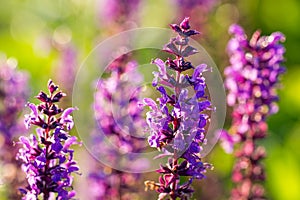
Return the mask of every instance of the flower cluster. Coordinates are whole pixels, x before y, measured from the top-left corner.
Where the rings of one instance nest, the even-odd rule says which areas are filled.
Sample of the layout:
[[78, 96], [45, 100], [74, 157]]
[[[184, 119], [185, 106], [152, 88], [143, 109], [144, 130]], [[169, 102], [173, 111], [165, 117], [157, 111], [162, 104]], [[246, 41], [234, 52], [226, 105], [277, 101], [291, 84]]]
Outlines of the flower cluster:
[[269, 36], [261, 36], [259, 31], [256, 31], [249, 40], [240, 26], [236, 25], [232, 25], [229, 30], [233, 37], [228, 44], [227, 50], [230, 57], [230, 65], [225, 70], [226, 79], [225, 85], [229, 92], [227, 98], [228, 105], [233, 107], [233, 118], [232, 125], [230, 130], [231, 134], [224, 132], [223, 136], [227, 151], [232, 151], [233, 144], [237, 142], [241, 144], [240, 148], [236, 153], [237, 158], [232, 177], [234, 182], [238, 183], [238, 187], [232, 191], [232, 199], [264, 199], [264, 191], [262, 186], [256, 183], [265, 179], [263, 167], [259, 161], [265, 156], [265, 152], [264, 148], [256, 144], [256, 140], [264, 138], [267, 132], [266, 118], [270, 115], [276, 113], [278, 109], [276, 102], [278, 99], [276, 92], [278, 85], [280, 75], [284, 73], [285, 69], [282, 65], [285, 49], [281, 43], [285, 40], [284, 34], [277, 32], [273, 33]]
[[23, 176], [21, 176], [20, 164], [15, 159], [16, 154], [18, 149], [12, 145], [15, 137], [22, 133], [26, 133], [22, 118], [20, 114], [23, 109], [28, 97], [29, 90], [28, 85], [28, 78], [27, 73], [20, 71], [16, 68], [17, 66], [17, 62], [14, 58], [5, 59], [0, 58], [0, 63], [0, 159], [0, 163], [2, 170], [11, 173], [5, 173], [0, 179], [5, 181], [4, 182], [7, 186], [8, 190], [6, 191], [9, 199], [18, 199], [19, 197], [16, 191], [20, 184], [21, 185], [24, 180]]
[[0, 129], [1, 137], [8, 142], [11, 143], [12, 138], [18, 133], [22, 133], [24, 130], [22, 129], [23, 125], [19, 123], [18, 119], [19, 115], [23, 108], [29, 93], [28, 84], [28, 78], [27, 74], [16, 69], [16, 63], [17, 61], [12, 58], [5, 60], [0, 59], [0, 100], [1, 104], [0, 109]]
[[30, 114], [25, 115], [25, 124], [28, 129], [32, 125], [37, 126], [36, 133], [38, 134], [31, 134], [30, 137], [21, 136], [18, 143], [24, 146], [18, 150], [19, 152], [17, 158], [23, 162], [22, 169], [26, 174], [28, 182], [28, 186], [24, 189], [20, 189], [24, 195], [24, 199], [33, 200], [41, 197], [44, 199], [56, 198], [61, 200], [70, 199], [75, 196], [75, 192], [72, 188], [73, 177], [70, 175], [74, 172], [78, 172], [79, 168], [73, 158], [74, 150], [69, 147], [74, 144], [79, 144], [75, 136], [70, 136], [68, 132], [71, 130], [74, 125], [71, 114], [76, 108], [68, 108], [64, 110], [58, 107], [57, 103], [66, 95], [57, 89], [59, 87], [49, 80], [48, 85], [49, 95], [41, 91], [36, 98], [41, 102], [38, 106], [32, 103], [28, 103], [28, 107], [32, 110]]
[[[104, 159], [108, 160], [114, 164], [119, 162], [118, 156], [120, 151], [138, 153], [144, 149], [145, 143], [141, 134], [145, 123], [141, 115], [143, 110], [137, 106], [141, 90], [138, 85], [142, 80], [142, 76], [137, 71], [137, 62], [130, 60], [130, 55], [122, 55], [108, 66], [107, 71], [110, 77], [106, 79], [102, 79], [98, 80], [94, 100], [95, 119], [97, 126], [92, 137], [93, 152], [101, 154], [105, 153], [105, 158], [101, 156]], [[139, 180], [139, 174], [131, 174], [106, 166], [97, 163], [96, 169], [90, 175], [91, 193], [93, 199], [127, 199], [126, 195], [134, 195], [135, 189], [131, 186]], [[108, 147], [104, 138], [107, 138], [114, 148]]]
[[[165, 45], [164, 50], [174, 56], [174, 59], [168, 58], [165, 62], [160, 59], [156, 59], [152, 62], [157, 65], [159, 71], [153, 73], [155, 77], [152, 84], [159, 92], [161, 96], [158, 100], [158, 105], [152, 98], [145, 98], [143, 104], [151, 109], [147, 113], [147, 121], [149, 128], [150, 135], [148, 139], [149, 145], [163, 151], [163, 155], [169, 155], [169, 162], [165, 165], [161, 165], [157, 172], [161, 174], [158, 184], [153, 181], [145, 181], [146, 188], [154, 189], [160, 194], [158, 199], [163, 199], [169, 197], [174, 200], [178, 198], [183, 199], [189, 199], [192, 195], [193, 191], [191, 184], [194, 179], [204, 179], [206, 170], [212, 168], [210, 164], [202, 162], [201, 157], [201, 147], [205, 142], [206, 127], [209, 121], [209, 113], [213, 108], [205, 91], [206, 87], [205, 79], [201, 74], [207, 70], [205, 63], [195, 67], [185, 59], [198, 52], [195, 48], [189, 45], [189, 37], [200, 32], [190, 29], [189, 18], [185, 18], [180, 25], [174, 24], [169, 25], [178, 34], [177, 37], [171, 39], [169, 43]], [[184, 74], [188, 70], [193, 70], [192, 75]], [[180, 177], [188, 177], [188, 179], [183, 179]]]

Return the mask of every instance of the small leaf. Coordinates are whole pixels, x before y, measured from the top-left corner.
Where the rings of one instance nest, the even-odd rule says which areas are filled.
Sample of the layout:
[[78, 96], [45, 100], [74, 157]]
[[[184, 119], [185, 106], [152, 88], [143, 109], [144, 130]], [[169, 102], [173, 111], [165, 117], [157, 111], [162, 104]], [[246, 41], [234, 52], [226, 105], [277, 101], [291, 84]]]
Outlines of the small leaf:
[[187, 57], [194, 54], [198, 53], [197, 49], [191, 46], [187, 46], [181, 54], [181, 56], [186, 57]]
[[174, 54], [179, 55], [179, 51], [173, 42], [171, 42], [166, 45], [165, 50], [169, 52]]

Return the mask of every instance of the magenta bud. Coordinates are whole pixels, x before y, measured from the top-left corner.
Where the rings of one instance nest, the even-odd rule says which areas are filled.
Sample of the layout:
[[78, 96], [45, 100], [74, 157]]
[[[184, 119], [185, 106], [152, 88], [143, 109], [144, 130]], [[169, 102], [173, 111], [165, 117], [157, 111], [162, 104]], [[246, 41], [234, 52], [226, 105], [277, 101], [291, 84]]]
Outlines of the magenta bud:
[[189, 21], [189, 17], [185, 17], [185, 19], [180, 23], [180, 27], [185, 30], [191, 29], [190, 28]]

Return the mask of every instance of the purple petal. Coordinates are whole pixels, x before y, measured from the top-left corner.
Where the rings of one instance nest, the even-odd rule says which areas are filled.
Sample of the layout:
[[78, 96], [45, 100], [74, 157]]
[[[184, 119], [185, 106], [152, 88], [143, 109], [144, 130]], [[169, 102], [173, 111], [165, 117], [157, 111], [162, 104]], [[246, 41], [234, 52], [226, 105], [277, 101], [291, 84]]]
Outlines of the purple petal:
[[282, 42], [284, 42], [286, 38], [285, 38], [284, 34], [283, 34], [280, 32], [275, 32], [271, 34], [268, 38], [268, 42], [273, 43], [275, 43], [279, 41]]
[[52, 181], [57, 182], [61, 180], [61, 178], [60, 174], [54, 174], [52, 177]]
[[28, 150], [32, 148], [31, 147], [30, 142], [28, 138], [24, 136], [20, 136], [19, 141], [25, 145]]
[[174, 139], [174, 143], [173, 147], [174, 149], [179, 151], [183, 151], [185, 147], [185, 143], [183, 134], [180, 132], [178, 133], [177, 133]]
[[47, 161], [45, 155], [42, 153], [40, 156], [36, 157], [35, 161], [38, 168], [41, 168], [45, 166]]
[[70, 146], [79, 142], [77, 142], [77, 137], [73, 136], [71, 137], [66, 140], [64, 145], [63, 148], [65, 150], [69, 149]]
[[36, 105], [32, 103], [28, 103], [27, 106], [31, 109], [34, 116], [37, 117], [38, 117], [38, 113], [37, 106]]
[[245, 35], [244, 31], [242, 27], [236, 24], [232, 24], [229, 28], [229, 32], [230, 34], [241, 35]]
[[155, 101], [153, 99], [149, 98], [144, 98], [143, 100], [144, 104], [148, 106], [153, 110], [157, 110], [157, 105]]
[[61, 116], [62, 119], [63, 117], [63, 119], [68, 117], [74, 110], [78, 110], [78, 108], [74, 108], [70, 107], [72, 108], [68, 108], [65, 110], [64, 111]]
[[197, 80], [195, 79], [201, 75], [199, 74], [201, 74], [206, 71], [207, 71], [207, 65], [205, 64], [201, 64], [197, 66], [194, 71], [192, 78], [195, 80]]
[[148, 137], [148, 142], [151, 147], [156, 147], [154, 148], [160, 147], [159, 140], [160, 142], [160, 136], [158, 135], [152, 135]]
[[68, 172], [70, 172], [70, 173], [75, 171], [79, 171], [79, 167], [77, 166], [71, 166], [68, 168]]
[[59, 153], [63, 148], [62, 144], [58, 141], [60, 140], [57, 140], [56, 142], [51, 145], [52, 150], [53, 150], [57, 153]]
[[202, 101], [198, 103], [199, 109], [200, 112], [205, 110], [211, 106], [211, 102], [208, 100], [204, 101]]
[[155, 59], [152, 63], [157, 65], [157, 66], [161, 75], [164, 77], [166, 76], [166, 70], [165, 63], [160, 59], [159, 58]]
[[204, 128], [205, 127], [207, 122], [206, 115], [202, 114], [201, 114], [199, 118], [198, 128], [199, 127], [200, 128]]
[[154, 77], [152, 82], [152, 86], [155, 87], [158, 85], [159, 73], [157, 72], [153, 72]]

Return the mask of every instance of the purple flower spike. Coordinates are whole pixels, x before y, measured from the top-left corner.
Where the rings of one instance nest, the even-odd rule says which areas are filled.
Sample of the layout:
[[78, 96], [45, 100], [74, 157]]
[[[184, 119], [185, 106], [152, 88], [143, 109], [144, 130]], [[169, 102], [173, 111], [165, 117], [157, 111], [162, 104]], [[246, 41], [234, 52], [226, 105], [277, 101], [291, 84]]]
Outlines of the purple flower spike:
[[[146, 144], [141, 134], [145, 123], [142, 117], [142, 109], [138, 106], [141, 91], [139, 85], [142, 79], [141, 74], [137, 71], [138, 63], [131, 59], [131, 55], [125, 54], [116, 59], [108, 66], [107, 73], [108, 78], [99, 79], [94, 97], [95, 121], [97, 125], [94, 130], [92, 137], [92, 146], [96, 153], [102, 158], [111, 162], [113, 166], [118, 166], [119, 158], [119, 149], [127, 152], [138, 153], [142, 152]], [[96, 163], [93, 171], [89, 174], [90, 194], [92, 200], [113, 199], [135, 199], [136, 189], [131, 186], [139, 181], [140, 175], [136, 174], [127, 173], [121, 170], [116, 169]], [[155, 109], [156, 103], [147, 98], [144, 102]], [[118, 150], [110, 148], [105, 139], [109, 140]], [[133, 162], [137, 162], [135, 156], [130, 155], [128, 159]], [[140, 166], [128, 166], [133, 170]]]
[[[279, 99], [276, 93], [279, 83], [279, 78], [285, 71], [283, 65], [285, 49], [281, 42], [285, 42], [285, 38], [282, 33], [276, 32], [268, 36], [261, 36], [260, 31], [256, 31], [249, 40], [242, 27], [235, 24], [229, 27], [229, 33], [233, 35], [227, 46], [227, 51], [230, 57], [230, 65], [224, 71], [226, 78], [225, 85], [228, 90], [227, 102], [229, 106], [233, 107], [232, 119], [233, 119], [231, 128], [229, 130], [230, 134], [224, 131], [221, 135], [222, 145], [227, 152], [232, 152], [234, 144], [238, 144], [238, 148], [236, 152], [236, 162], [234, 166], [232, 178], [237, 186], [232, 190], [231, 199], [266, 199], [263, 186], [259, 183], [265, 179], [264, 171], [260, 161], [265, 155], [263, 147], [256, 145], [257, 140], [264, 138], [267, 132], [267, 125], [266, 121], [267, 117], [277, 112], [278, 108], [276, 103]], [[247, 165], [249, 170], [245, 170], [245, 165]]]
[[68, 132], [73, 126], [73, 122], [71, 114], [72, 111], [77, 110], [74, 108], [68, 108], [65, 110], [59, 108], [57, 104], [65, 94], [59, 91], [57, 86], [50, 79], [48, 85], [49, 95], [43, 92], [40, 92], [37, 97], [41, 102], [38, 106], [28, 102], [28, 106], [31, 110], [31, 114], [25, 115], [25, 123], [27, 127], [34, 125], [38, 126], [36, 135], [31, 134], [29, 138], [21, 136], [18, 143], [23, 146], [17, 155], [17, 159], [21, 161], [23, 170], [26, 174], [28, 185], [25, 189], [20, 189], [24, 200], [38, 199], [42, 198], [48, 200], [51, 196], [55, 195], [57, 200], [62, 200], [71, 199], [75, 196], [75, 192], [72, 187], [73, 177], [70, 175], [74, 172], [78, 173], [79, 168], [73, 158], [73, 150], [69, 146], [76, 144], [80, 144], [75, 136], [70, 136]]
[[0, 154], [1, 166], [2, 170], [14, 171], [16, 173], [7, 173], [0, 177], [5, 187], [5, 195], [3, 195], [5, 199], [20, 199], [20, 195], [16, 192], [18, 187], [24, 183], [25, 179], [21, 170], [20, 163], [14, 159], [19, 148], [12, 144], [16, 137], [27, 132], [24, 126], [23, 122], [23, 118], [21, 115], [21, 113], [27, 100], [29, 92], [28, 81], [28, 77], [27, 73], [19, 70], [17, 66], [17, 61], [12, 58], [6, 59], [0, 52], [0, 142]]
[[28, 84], [28, 75], [24, 72], [17, 70], [17, 61], [12, 58], [6, 59], [2, 59], [2, 55], [0, 53], [0, 102], [1, 106], [0, 111], [0, 132], [7, 141], [5, 142], [12, 142], [13, 137], [19, 134], [24, 132], [23, 124], [19, 124], [18, 117], [23, 108], [29, 93]]
[[[201, 74], [207, 70], [207, 66], [203, 63], [195, 68], [191, 63], [185, 60], [188, 56], [198, 53], [196, 49], [188, 44], [189, 37], [200, 32], [190, 29], [189, 18], [185, 18], [180, 25], [174, 24], [169, 26], [179, 35], [175, 38], [172, 38], [166, 46], [164, 50], [170, 53], [175, 59], [168, 58], [166, 63], [157, 58], [152, 63], [157, 65], [159, 72], [154, 72], [154, 85], [161, 96], [157, 100], [157, 104], [153, 99], [145, 98], [143, 102], [144, 106], [148, 106], [151, 110], [146, 113], [150, 134], [148, 141], [150, 146], [156, 148], [164, 153], [156, 157], [169, 156], [169, 161], [166, 165], [162, 165], [157, 172], [162, 174], [159, 179], [159, 183], [152, 181], [145, 181], [146, 189], [156, 190], [159, 194], [159, 199], [169, 199], [173, 200], [178, 199], [191, 199], [193, 192], [191, 185], [194, 179], [203, 179], [207, 169], [212, 169], [211, 165], [203, 162], [200, 156], [205, 139], [206, 127], [209, 122], [209, 111], [213, 110], [212, 106], [205, 91], [206, 87], [205, 79]], [[193, 70], [192, 75], [184, 74], [187, 70]]]

